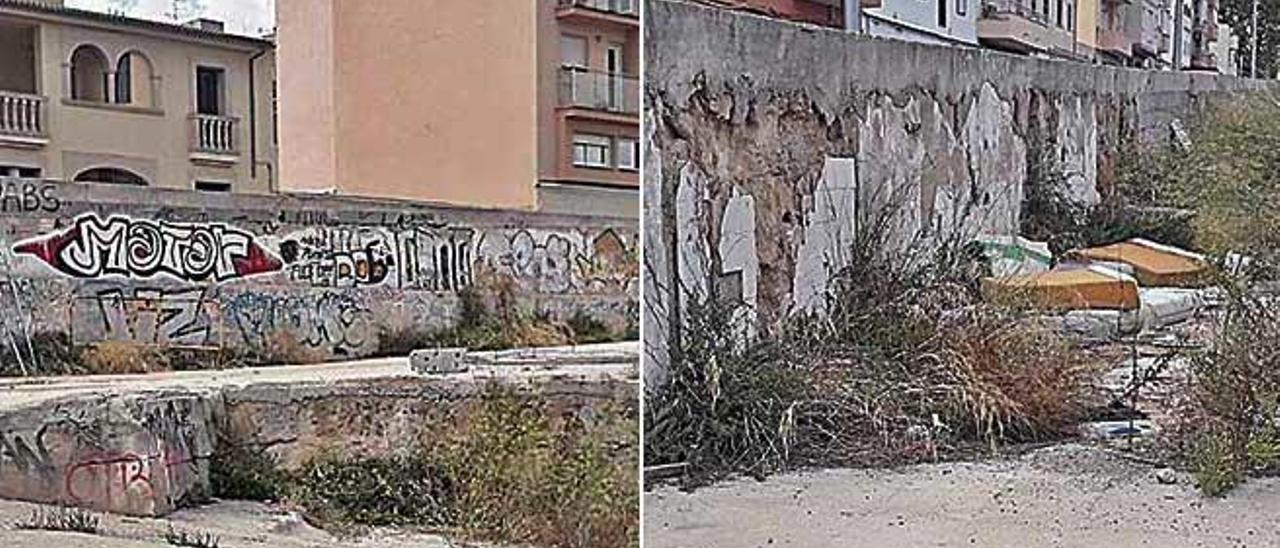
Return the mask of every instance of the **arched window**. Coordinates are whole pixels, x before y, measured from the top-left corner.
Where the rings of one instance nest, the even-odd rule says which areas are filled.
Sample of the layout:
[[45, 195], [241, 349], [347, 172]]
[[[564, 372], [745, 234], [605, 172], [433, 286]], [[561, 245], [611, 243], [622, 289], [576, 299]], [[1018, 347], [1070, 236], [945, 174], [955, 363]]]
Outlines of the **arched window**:
[[115, 103], [128, 104], [132, 102], [132, 97], [131, 54], [126, 54], [119, 59], [116, 70], [116, 76]]
[[87, 45], [81, 45], [73, 53], [71, 59], [71, 95], [73, 99], [86, 101], [107, 102], [107, 84], [108, 60], [101, 50], [93, 46]]
[[147, 186], [147, 181], [137, 174], [127, 170], [119, 168], [92, 168], [84, 171], [78, 174], [73, 180], [77, 182], [87, 182], [113, 184], [141, 186]]
[[115, 102], [121, 104], [128, 104], [149, 107], [153, 106], [152, 82], [153, 78], [152, 67], [146, 56], [137, 51], [131, 51], [121, 56], [117, 64], [116, 71]]

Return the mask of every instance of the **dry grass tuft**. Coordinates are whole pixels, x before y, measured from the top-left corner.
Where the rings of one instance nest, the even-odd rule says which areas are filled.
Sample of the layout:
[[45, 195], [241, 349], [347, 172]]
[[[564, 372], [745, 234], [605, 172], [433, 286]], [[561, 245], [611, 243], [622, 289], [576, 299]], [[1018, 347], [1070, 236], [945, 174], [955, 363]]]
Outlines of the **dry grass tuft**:
[[80, 363], [88, 374], [118, 374], [149, 373], [170, 370], [169, 357], [157, 347], [126, 342], [108, 341], [88, 347], [81, 353]]

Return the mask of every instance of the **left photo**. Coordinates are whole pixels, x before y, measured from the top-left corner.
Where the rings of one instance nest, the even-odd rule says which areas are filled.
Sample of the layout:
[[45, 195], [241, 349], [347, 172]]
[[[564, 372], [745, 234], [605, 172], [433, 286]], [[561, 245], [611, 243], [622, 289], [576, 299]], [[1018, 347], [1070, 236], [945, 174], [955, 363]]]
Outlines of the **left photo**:
[[640, 1], [624, 0], [0, 0], [0, 546], [197, 547], [639, 546], [640, 240]]

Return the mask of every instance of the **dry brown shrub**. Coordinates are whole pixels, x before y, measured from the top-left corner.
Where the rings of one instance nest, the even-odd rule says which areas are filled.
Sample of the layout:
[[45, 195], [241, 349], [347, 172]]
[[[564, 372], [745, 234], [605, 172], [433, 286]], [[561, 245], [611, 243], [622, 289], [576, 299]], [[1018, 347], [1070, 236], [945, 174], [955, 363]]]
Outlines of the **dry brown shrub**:
[[318, 349], [309, 347], [301, 342], [296, 335], [286, 330], [276, 330], [265, 336], [265, 347], [256, 350], [255, 355], [256, 361], [263, 365], [295, 365], [317, 363], [325, 361], [326, 356]]
[[88, 347], [80, 354], [80, 363], [89, 374], [113, 374], [146, 373], [170, 370], [169, 358], [156, 347], [121, 341], [106, 341]]

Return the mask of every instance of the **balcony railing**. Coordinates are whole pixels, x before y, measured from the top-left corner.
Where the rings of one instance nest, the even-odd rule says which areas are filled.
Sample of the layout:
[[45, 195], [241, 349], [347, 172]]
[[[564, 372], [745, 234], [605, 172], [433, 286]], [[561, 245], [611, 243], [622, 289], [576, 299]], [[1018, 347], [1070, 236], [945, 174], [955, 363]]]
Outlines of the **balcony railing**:
[[638, 17], [639, 13], [639, 4], [641, 0], [559, 0], [559, 4], [562, 9], [571, 8], [583, 8], [601, 12], [609, 13], [627, 16]]
[[45, 98], [40, 96], [8, 91], [0, 91], [0, 135], [35, 138], [42, 138], [46, 136], [46, 130], [44, 116], [44, 108]]
[[574, 107], [628, 114], [637, 114], [639, 110], [639, 87], [637, 78], [617, 74], [570, 67], [561, 68], [559, 94], [561, 107]]
[[223, 155], [237, 155], [236, 130], [238, 120], [232, 117], [202, 114], [195, 114], [191, 116], [193, 133], [192, 150], [196, 152]]

